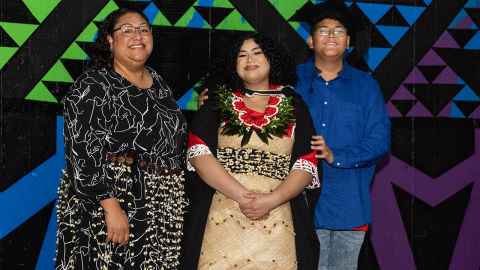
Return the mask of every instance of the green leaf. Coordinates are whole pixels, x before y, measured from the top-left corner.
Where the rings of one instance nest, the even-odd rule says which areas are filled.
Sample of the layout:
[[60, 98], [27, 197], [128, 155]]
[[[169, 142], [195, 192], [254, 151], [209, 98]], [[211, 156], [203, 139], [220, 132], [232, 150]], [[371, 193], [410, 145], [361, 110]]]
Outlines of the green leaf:
[[249, 141], [253, 132], [253, 129], [249, 128], [251, 129], [243, 136], [241, 143], [241, 147], [242, 146], [246, 145]]
[[262, 132], [256, 132], [258, 136], [264, 143], [268, 144], [268, 137], [266, 133]]

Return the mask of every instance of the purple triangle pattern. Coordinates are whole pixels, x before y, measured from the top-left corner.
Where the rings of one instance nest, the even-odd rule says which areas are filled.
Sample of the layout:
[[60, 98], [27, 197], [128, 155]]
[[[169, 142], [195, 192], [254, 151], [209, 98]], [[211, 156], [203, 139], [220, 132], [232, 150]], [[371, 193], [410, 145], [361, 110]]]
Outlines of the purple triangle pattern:
[[420, 84], [428, 84], [428, 82], [423, 75], [420, 70], [419, 71], [417, 67], [415, 67], [407, 77], [403, 83]]
[[469, 118], [478, 119], [480, 119], [480, 106], [473, 112], [472, 113]]
[[387, 108], [388, 113], [390, 117], [402, 117], [402, 115], [391, 102], [388, 102], [386, 106]]
[[445, 63], [441, 58], [434, 50], [430, 49], [428, 52], [421, 60], [418, 64], [418, 65], [423, 66], [431, 66], [446, 65]]
[[434, 45], [433, 47], [440, 48], [460, 48], [460, 47], [456, 41], [453, 38], [446, 30], [439, 39]]
[[436, 78], [433, 82], [433, 84], [459, 84], [459, 78], [457, 74], [449, 67], [447, 66]]
[[452, 103], [450, 102], [439, 112], [438, 117], [446, 117], [450, 118], [450, 114], [452, 105]]
[[394, 93], [390, 99], [393, 100], [417, 100], [415, 96], [409, 92], [403, 84], [394, 92]]
[[408, 112], [407, 116], [410, 117], [433, 117], [433, 115], [419, 102], [417, 102], [413, 108]]

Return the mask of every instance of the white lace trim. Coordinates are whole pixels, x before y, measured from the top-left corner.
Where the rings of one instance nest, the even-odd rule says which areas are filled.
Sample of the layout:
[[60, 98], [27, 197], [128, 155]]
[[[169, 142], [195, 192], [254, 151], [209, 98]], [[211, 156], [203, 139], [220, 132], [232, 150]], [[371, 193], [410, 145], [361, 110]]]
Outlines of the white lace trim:
[[316, 165], [312, 162], [308, 160], [300, 158], [301, 159], [297, 159], [292, 168], [292, 170], [302, 170], [307, 172], [311, 174], [312, 176], [312, 182], [305, 188], [312, 189], [318, 188], [321, 186], [318, 174], [317, 165]]
[[201, 144], [195, 144], [188, 148], [187, 153], [187, 170], [191, 171], [195, 171], [195, 168], [191, 165], [190, 160], [192, 158], [199, 157], [197, 156], [212, 154], [212, 153], [208, 147], [207, 145]]

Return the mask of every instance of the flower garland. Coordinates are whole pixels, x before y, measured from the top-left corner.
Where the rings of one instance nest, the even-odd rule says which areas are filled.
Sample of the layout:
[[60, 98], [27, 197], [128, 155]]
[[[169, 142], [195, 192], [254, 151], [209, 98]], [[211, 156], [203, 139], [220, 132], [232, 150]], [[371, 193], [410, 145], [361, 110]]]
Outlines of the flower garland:
[[254, 131], [264, 143], [268, 144], [268, 139], [272, 139], [272, 136], [281, 137], [286, 134], [286, 130], [295, 123], [294, 109], [293, 104], [293, 98], [282, 95], [269, 96], [268, 103], [263, 113], [258, 112], [247, 107], [243, 100], [243, 94], [238, 90], [233, 92], [222, 85], [218, 90], [219, 104], [219, 108], [225, 121], [222, 134], [227, 135], [242, 135], [241, 145], [243, 146], [248, 143]]

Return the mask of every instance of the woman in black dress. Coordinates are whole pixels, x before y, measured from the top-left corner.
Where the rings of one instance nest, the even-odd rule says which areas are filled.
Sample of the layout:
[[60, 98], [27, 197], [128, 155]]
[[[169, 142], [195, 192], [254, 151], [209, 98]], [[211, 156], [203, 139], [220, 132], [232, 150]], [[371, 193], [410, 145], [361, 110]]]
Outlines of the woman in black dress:
[[153, 39], [149, 22], [142, 13], [127, 9], [121, 9], [111, 13], [104, 22], [96, 42], [97, 55], [93, 59], [93, 68], [85, 72], [77, 79], [68, 95], [64, 98], [65, 136], [65, 151], [66, 165], [59, 190], [56, 269], [177, 269], [181, 243], [183, 221], [183, 210], [185, 206], [183, 170], [185, 159], [186, 122], [172, 95], [171, 91], [160, 76], [145, 64], [152, 51]]

